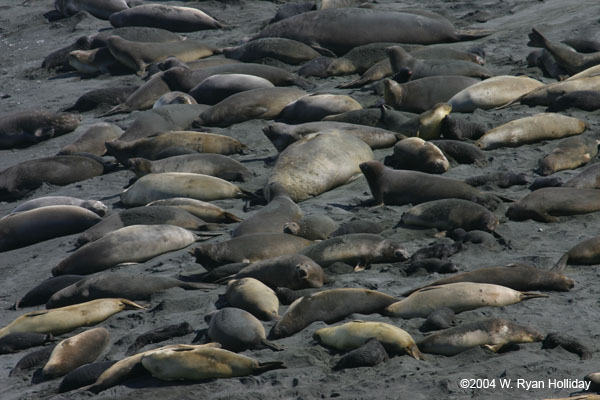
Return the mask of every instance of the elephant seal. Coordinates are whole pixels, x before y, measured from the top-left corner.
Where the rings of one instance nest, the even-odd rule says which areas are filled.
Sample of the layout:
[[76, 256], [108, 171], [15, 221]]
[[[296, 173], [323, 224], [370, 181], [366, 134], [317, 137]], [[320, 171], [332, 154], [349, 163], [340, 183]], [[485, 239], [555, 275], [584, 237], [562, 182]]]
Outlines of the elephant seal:
[[302, 297], [293, 302], [272, 328], [267, 338], [272, 340], [291, 336], [305, 328], [315, 321], [323, 321], [329, 324], [343, 319], [352, 313], [369, 314], [380, 312], [386, 307], [396, 302], [396, 298], [377, 291], [357, 288], [342, 288], [325, 290]]
[[240, 222], [243, 220], [235, 215], [213, 204], [194, 199], [186, 198], [169, 198], [171, 199], [157, 200], [146, 205], [149, 206], [166, 206], [177, 207], [185, 210], [197, 217], [207, 222], [227, 223]]
[[390, 60], [393, 73], [398, 73], [403, 68], [408, 68], [411, 72], [411, 80], [417, 80], [425, 77], [434, 76], [466, 76], [476, 78], [485, 79], [494, 76], [489, 70], [482, 66], [468, 61], [456, 60], [421, 60], [411, 55], [402, 46], [393, 46], [386, 49], [386, 53]]
[[[262, 88], [249, 90], [234, 94], [216, 104], [201, 114], [198, 123], [202, 125], [224, 127], [254, 119], [272, 119], [278, 116], [288, 104], [307, 95], [307, 93], [302, 90], [294, 88], [275, 87], [273, 88]], [[232, 110], [237, 110], [237, 112], [232, 112]]]
[[206, 175], [191, 173], [168, 172], [166, 173], [150, 174], [142, 177], [124, 192], [121, 195], [121, 202], [128, 207], [145, 205], [156, 200], [180, 197], [187, 197], [204, 201], [209, 201], [230, 198], [240, 198], [248, 195], [248, 192], [229, 182], [222, 179]]
[[[520, 291], [538, 290], [561, 291], [568, 291], [574, 287], [574, 281], [566, 276], [550, 271], [540, 269], [524, 264], [515, 263], [503, 266], [478, 268], [474, 270], [457, 274], [450, 277], [437, 280], [430, 284], [423, 287], [444, 285], [452, 283], [463, 282], [485, 283], [499, 285]], [[415, 291], [411, 291], [404, 294], [407, 295]]]
[[222, 24], [207, 14], [200, 10], [195, 8], [157, 4], [143, 4], [122, 11], [111, 14], [109, 19], [112, 26], [116, 27], [137, 26], [145, 26], [164, 29], [174, 32], [191, 32], [209, 29], [218, 29], [223, 28]]
[[469, 121], [463, 118], [451, 115], [447, 115], [441, 122], [441, 134], [446, 139], [459, 140], [461, 141], [467, 139], [476, 140], [485, 134], [488, 129], [483, 125], [473, 121]]
[[52, 344], [42, 347], [40, 350], [34, 351], [21, 358], [10, 372], [8, 376], [15, 376], [21, 374], [25, 370], [30, 370], [34, 368], [43, 366], [48, 359], [56, 344]]
[[533, 91], [533, 90], [544, 86], [542, 82], [528, 77], [520, 76], [511, 76], [504, 75], [500, 76], [495, 76], [467, 87], [453, 95], [447, 102], [452, 106], [454, 112], [470, 113], [478, 109], [491, 109], [505, 105]]
[[214, 105], [224, 100], [231, 95], [249, 90], [263, 88], [272, 88], [276, 86], [265, 78], [258, 76], [245, 74], [227, 73], [217, 74], [208, 77], [192, 88], [189, 93], [198, 103], [203, 104]]
[[373, 150], [383, 148], [387, 148], [393, 146], [401, 135], [385, 129], [350, 123], [322, 120], [324, 121], [311, 122], [300, 124], [290, 125], [282, 123], [273, 123], [268, 125], [263, 128], [263, 132], [271, 142], [276, 149], [281, 152], [291, 144], [310, 134], [328, 130], [333, 130], [356, 136], [369, 145]]
[[520, 292], [503, 286], [483, 283], [460, 282], [436, 286], [426, 287], [415, 292], [406, 298], [385, 308], [384, 315], [406, 319], [417, 318], [425, 318], [432, 312], [441, 307], [447, 307], [457, 313], [487, 306], [496, 307], [506, 306], [530, 299], [549, 296], [531, 292]]
[[48, 278], [30, 290], [18, 300], [15, 303], [12, 308], [16, 310], [22, 307], [28, 307], [45, 304], [52, 295], [58, 291], [84, 278], [82, 275], [61, 275], [63, 276]]
[[196, 258], [196, 262], [202, 264], [206, 269], [211, 270], [218, 266], [231, 263], [246, 262], [253, 262], [288, 254], [295, 254], [303, 248], [311, 244], [312, 242], [299, 237], [282, 233], [260, 233], [244, 235], [223, 242], [213, 243], [203, 243], [193, 249], [193, 254]]
[[95, 159], [80, 155], [67, 155], [63, 156], [55, 156], [25, 161], [10, 167], [0, 172], [0, 199], [5, 200], [12, 200], [22, 198], [30, 192], [38, 188], [44, 183], [55, 185], [62, 186], [81, 181], [103, 174], [105, 171], [105, 166]]
[[198, 240], [197, 236], [183, 228], [170, 225], [131, 225], [109, 233], [93, 242], [81, 247], [57, 264], [52, 270], [53, 277], [64, 274], [77, 274], [86, 275], [105, 270], [123, 263], [142, 262], [164, 253], [184, 248]]
[[368, 219], [352, 219], [352, 220], [342, 223], [338, 229], [331, 233], [330, 237], [335, 237], [349, 234], [360, 233], [365, 233], [378, 234], [382, 232], [384, 228], [379, 222]]
[[339, 236], [315, 243], [301, 250], [300, 253], [307, 256], [323, 267], [327, 267], [336, 262], [341, 262], [356, 266], [355, 271], [361, 270], [373, 263], [380, 263], [404, 261], [410, 257], [402, 245], [378, 235], [366, 233], [358, 233]]
[[201, 290], [213, 287], [208, 285], [190, 282], [186, 282], [163, 276], [159, 276], [149, 275], [145, 276], [118, 272], [108, 272], [101, 274], [95, 274], [80, 280], [54, 293], [49, 299], [46, 304], [46, 309], [52, 309], [85, 302], [92, 300], [103, 298], [125, 298], [131, 300], [149, 300], [153, 294], [162, 291], [177, 287], [186, 290]]
[[230, 307], [227, 307], [208, 315], [205, 319], [207, 319], [209, 324], [208, 330], [206, 335], [210, 341], [220, 343], [224, 349], [236, 352], [257, 348], [269, 348], [275, 351], [280, 351], [284, 349], [267, 339], [265, 330], [261, 322], [252, 314], [242, 309]]
[[94, 325], [103, 321], [111, 316], [124, 310], [144, 309], [145, 308], [129, 300], [114, 298], [109, 299], [101, 299], [66, 307], [49, 310], [33, 311], [22, 315], [0, 330], [0, 337], [4, 337], [10, 333], [19, 332], [50, 333], [54, 335], [58, 335], [70, 332], [80, 327]]
[[498, 318], [491, 318], [463, 324], [457, 327], [451, 328], [431, 334], [418, 343], [419, 348], [423, 353], [438, 354], [448, 356], [453, 356], [476, 346], [484, 346], [493, 352], [497, 352], [504, 346], [510, 344], [539, 342], [544, 338], [538, 331], [532, 328], [516, 324], [506, 320]]
[[289, 222], [284, 225], [284, 233], [288, 233], [294, 235], [302, 237], [308, 240], [326, 240], [339, 226], [335, 221], [326, 215], [312, 215], [303, 217], [298, 220], [293, 222]]
[[518, 173], [498, 171], [492, 173], [473, 176], [465, 179], [465, 183], [475, 187], [481, 186], [487, 184], [494, 184], [501, 188], [508, 188], [517, 185], [525, 185], [529, 183], [529, 179], [525, 173]]
[[[362, 87], [372, 82], [376, 82], [387, 77], [391, 77], [393, 74], [389, 60], [383, 60], [376, 63], [367, 70], [358, 78], [346, 83], [338, 85], [337, 88], [346, 89]], [[411, 71], [405, 68], [402, 73], [397, 75], [403, 77], [405, 81], [409, 80]]]
[[73, 105], [61, 109], [62, 112], [74, 111], [83, 112], [89, 111], [104, 105], [113, 106], [117, 105], [125, 101], [139, 87], [134, 85], [129, 85], [127, 86], [120, 86], [96, 89], [86, 92], [77, 99]]
[[[362, 74], [374, 65], [381, 61], [386, 60], [390, 62], [384, 49], [399, 44], [395, 43], [377, 42], [355, 47], [342, 56], [334, 59], [327, 68], [327, 76], [333, 76], [348, 75], [356, 73]], [[408, 52], [419, 49], [424, 47], [420, 45], [405, 45], [400, 45]]]
[[205, 45], [203, 42], [191, 39], [179, 41], [167, 42], [136, 42], [127, 40], [117, 36], [112, 36], [108, 38], [107, 47], [114, 58], [130, 69], [136, 72], [137, 76], [143, 76], [148, 66], [152, 64], [163, 60], [169, 56], [173, 56], [184, 62], [196, 60], [220, 53], [220, 49]]
[[516, 147], [525, 144], [539, 142], [537, 141], [556, 139], [576, 135], [582, 133], [586, 128], [586, 124], [579, 119], [554, 113], [542, 113], [514, 120], [499, 126], [490, 130], [475, 143], [483, 150], [489, 150], [501, 147]]
[[223, 50], [224, 57], [235, 59], [244, 62], [254, 62], [266, 58], [278, 60], [288, 64], [297, 65], [311, 60], [320, 56], [319, 52], [301, 42], [283, 38], [265, 38], [251, 41], [238, 46], [225, 48]]
[[453, 255], [464, 249], [463, 243], [450, 243], [439, 241], [440, 242], [435, 242], [414, 252], [410, 258], [412, 262], [430, 259], [437, 259], [444, 260]]
[[279, 116], [280, 119], [289, 123], [303, 123], [322, 120], [325, 116], [339, 114], [344, 112], [362, 109], [361, 105], [351, 97], [346, 95], [322, 94], [314, 94], [303, 97], [295, 101], [291, 102], [283, 108]]
[[107, 150], [106, 149], [105, 143], [119, 138], [124, 132], [121, 128], [111, 123], [102, 122], [91, 125], [76, 141], [64, 147], [59, 151], [58, 155], [70, 155], [78, 153], [88, 153], [100, 156], [104, 156]]
[[339, 360], [333, 368], [335, 370], [350, 368], [375, 366], [382, 362], [386, 362], [389, 358], [389, 357], [385, 349], [379, 341], [375, 338], [370, 338], [360, 347], [347, 353]]
[[45, 378], [54, 378], [63, 376], [81, 366], [95, 361], [102, 353], [109, 343], [109, 333], [107, 329], [100, 327], [87, 330], [79, 334], [59, 342], [52, 352], [49, 359], [43, 368], [42, 372]]
[[567, 93], [555, 99], [550, 105], [548, 109], [549, 112], [560, 112], [571, 108], [575, 108], [586, 111], [594, 111], [600, 109], [600, 91], [596, 90], [580, 90]]
[[410, 334], [404, 330], [393, 325], [381, 322], [357, 321], [352, 321], [337, 326], [322, 328], [318, 330], [313, 334], [313, 338], [321, 344], [343, 351], [352, 350], [364, 345], [368, 339], [375, 338], [381, 343], [389, 354], [396, 354], [398, 355], [407, 354], [418, 360], [423, 360], [424, 358]]
[[86, 209], [95, 213], [102, 217], [104, 216], [108, 210], [107, 206], [102, 202], [94, 200], [85, 200], [67, 196], [45, 196], [26, 201], [15, 208], [9, 214], [13, 214], [48, 206], [63, 205], [68, 205], [80, 207]]
[[201, 153], [199, 154], [191, 154], [179, 155], [158, 160], [156, 155], [154, 161], [143, 158], [130, 158], [128, 162], [130, 169], [135, 173], [137, 177], [141, 177], [151, 173], [177, 172], [194, 173], [208, 175], [230, 181], [245, 181], [252, 176], [252, 172], [248, 168], [238, 161], [221, 154], [207, 153]]
[[90, 0], [56, 0], [54, 3], [55, 9], [65, 17], [69, 17], [74, 15], [81, 11], [85, 11], [102, 20], [108, 20], [111, 14], [128, 9], [129, 7], [125, 0], [110, 0], [106, 1]]
[[600, 263], [600, 237], [596, 236], [581, 242], [574, 246], [559, 259], [552, 269], [553, 271], [558, 273], [562, 272], [567, 265], [594, 265]]
[[453, 310], [447, 307], [442, 307], [432, 312], [426, 319], [419, 329], [422, 332], [437, 331], [435, 330], [447, 329], [453, 326], [453, 321], [455, 318], [455, 314]]
[[464, 39], [478, 37], [477, 33], [473, 36], [459, 34], [448, 20], [436, 14], [428, 12], [398, 12], [386, 10], [355, 8], [345, 8], [341, 9], [329, 9], [305, 12], [277, 22], [266, 27], [252, 39], [257, 39], [269, 37], [281, 37], [296, 40], [307, 44], [314, 48], [325, 48], [337, 54], [344, 54], [353, 48], [362, 45], [378, 42], [385, 42], [419, 44], [427, 44], [459, 41]]
[[460, 164], [474, 164], [480, 166], [487, 164], [487, 158], [486, 153], [476, 146], [470, 143], [461, 141], [453, 140], [440, 139], [438, 140], [431, 140], [431, 143], [437, 146], [449, 160], [453, 161]]
[[247, 146], [243, 144], [237, 139], [223, 135], [204, 132], [188, 131], [169, 131], [151, 137], [138, 139], [133, 141], [115, 140], [106, 143], [107, 153], [115, 158], [124, 165], [128, 165], [127, 160], [134, 157], [140, 157], [152, 160], [163, 150], [170, 147], [184, 147], [199, 152], [220, 154], [227, 155], [243, 153], [247, 150]]
[[368, 182], [375, 204], [401, 205], [408, 204], [418, 204], [429, 201], [447, 198], [459, 198], [475, 202], [491, 210], [496, 209], [500, 201], [495, 195], [483, 193], [460, 181], [415, 171], [393, 170], [386, 167], [377, 161], [361, 163], [360, 167]]
[[432, 143], [426, 142], [422, 139], [418, 137], [411, 137], [399, 141], [395, 144], [392, 155], [385, 158], [384, 164], [395, 169], [408, 169], [437, 174], [441, 174], [445, 172], [449, 169], [450, 165], [448, 161], [440, 149]]
[[539, 174], [546, 176], [565, 169], [574, 169], [587, 163], [598, 154], [598, 140], [590, 137], [582, 136], [577, 136], [564, 139], [554, 148], [550, 154], [539, 160]]
[[185, 349], [179, 350], [170, 349], [152, 352], [143, 356], [141, 360], [142, 365], [156, 378], [167, 381], [176, 380], [203, 380], [213, 378], [227, 378], [251, 375], [257, 375], [270, 370], [284, 368], [283, 362], [278, 361], [270, 362], [260, 362], [252, 358], [221, 349], [207, 347], [190, 350]]
[[391, 107], [383, 104], [378, 107], [346, 112], [341, 114], [325, 117], [322, 121], [339, 122], [355, 125], [377, 127], [399, 133], [400, 127], [409, 121], [419, 116], [413, 113], [397, 111]]
[[436, 228], [443, 231], [461, 228], [467, 231], [474, 230], [482, 230], [490, 232], [494, 231], [500, 221], [491, 211], [480, 205], [467, 200], [459, 199], [440, 199], [419, 204], [404, 212], [401, 218], [401, 222], [407, 225], [424, 227], [429, 228]]
[[397, 110], [421, 113], [425, 112], [433, 108], [436, 104], [448, 102], [451, 98], [464, 89], [481, 82], [478, 78], [455, 76], [432, 76], [403, 83], [399, 83], [388, 79], [384, 81], [384, 96], [386, 104]]
[[54, 337], [50, 334], [27, 332], [18, 332], [16, 333], [12, 333], [0, 338], [0, 355], [18, 352], [22, 350], [37, 346], [43, 345], [47, 342], [53, 341]]
[[225, 295], [228, 303], [233, 307], [240, 308], [249, 312], [256, 317], [262, 320], [267, 321], [279, 319], [278, 311], [279, 307], [279, 301], [274, 291], [270, 288], [258, 280], [253, 278], [247, 277], [248, 278], [234, 279], [228, 282]]
[[248, 218], [243, 221], [232, 231], [231, 236], [236, 237], [248, 234], [263, 233], [281, 233], [286, 223], [300, 219], [303, 215], [302, 210], [295, 203], [280, 183], [273, 183], [268, 186], [267, 195], [269, 203]]
[[81, 232], [103, 220], [98, 214], [84, 208], [70, 205], [56, 205], [43, 207], [10, 215], [0, 219], [0, 252], [11, 250], [59, 237]]
[[106, 47], [101, 47], [96, 49], [86, 50], [76, 50], [69, 53], [67, 59], [70, 66], [78, 72], [88, 78], [97, 76], [102, 74], [113, 75], [119, 75], [128, 74], [129, 70], [125, 65], [118, 61]]
[[559, 216], [565, 216], [592, 213], [600, 210], [600, 190], [594, 189], [582, 189], [567, 187], [546, 187], [530, 193], [518, 201], [510, 205], [506, 213], [507, 217], [512, 220], [519, 221], [530, 219], [541, 222], [560, 222]]
[[347, 183], [356, 178], [359, 173], [359, 163], [373, 160], [373, 153], [370, 147], [357, 137], [334, 131], [330, 132], [324, 132], [308, 135], [301, 140], [292, 144], [280, 153], [271, 175], [268, 180], [268, 184], [279, 182], [289, 194], [293, 201], [300, 202]]
[[582, 171], [566, 182], [561, 186], [580, 188], [600, 189], [600, 164], [596, 163], [587, 167]]
[[[429, 110], [426, 111], [413, 118], [410, 118], [406, 121], [395, 126], [394, 131], [398, 132], [397, 136], [398, 140], [402, 140], [401, 134], [409, 137], [418, 137], [424, 140], [430, 140], [439, 138], [441, 134], [441, 123], [444, 119], [451, 111], [451, 107], [445, 103], [438, 103]], [[382, 110], [382, 114], [386, 114], [390, 112], [383, 107]]]
[[284, 255], [255, 262], [242, 268], [235, 274], [227, 278], [239, 279], [248, 277], [256, 279], [273, 289], [281, 287], [297, 290], [307, 288], [319, 288], [323, 286], [324, 276], [323, 268], [311, 259], [303, 255], [296, 254], [294, 255]]
[[158, 343], [176, 337], [180, 337], [194, 332], [194, 330], [188, 322], [184, 322], [179, 324], [170, 325], [151, 330], [142, 334], [135, 339], [134, 343], [129, 346], [125, 354], [128, 356], [138, 353], [140, 349], [149, 344], [154, 343]]
[[179, 91], [172, 91], [161, 96], [154, 104], [151, 108], [158, 108], [166, 105], [177, 104], [197, 104], [197, 101], [190, 95], [186, 93]]
[[77, 368], [64, 376], [57, 390], [58, 393], [63, 393], [84, 387], [85, 386], [93, 384], [103, 372], [116, 363], [116, 361], [108, 360], [110, 361], [101, 361], [83, 365]]
[[45, 140], [68, 133], [76, 129], [79, 124], [80, 120], [79, 116], [72, 114], [60, 114], [43, 111], [38, 111], [30, 110], [7, 113], [0, 117], [0, 149], [8, 149], [18, 147], [26, 147], [39, 142]]
[[596, 75], [583, 77], [575, 79], [568, 78], [568, 80], [546, 84], [532, 90], [514, 101], [512, 102], [520, 101], [520, 103], [530, 106], [549, 106], [559, 97], [575, 91], [586, 90], [600, 90], [600, 76]]
[[542, 341], [542, 349], [552, 349], [560, 346], [566, 350], [572, 353], [579, 355], [581, 360], [591, 359], [592, 355], [592, 351], [585, 346], [580, 343], [577, 339], [569, 335], [565, 335], [559, 332], [550, 332]]
[[307, 289], [293, 290], [288, 288], [279, 287], [275, 289], [275, 290], [281, 305], [289, 305], [300, 298], [314, 293], [318, 292], [319, 290], [313, 288]]

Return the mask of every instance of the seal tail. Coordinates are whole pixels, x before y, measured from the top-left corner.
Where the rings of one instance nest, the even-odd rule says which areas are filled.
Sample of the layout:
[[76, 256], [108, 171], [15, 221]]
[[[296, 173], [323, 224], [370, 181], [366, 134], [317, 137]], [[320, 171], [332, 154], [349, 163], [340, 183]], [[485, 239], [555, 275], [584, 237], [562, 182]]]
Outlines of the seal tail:
[[261, 339], [261, 345], [262, 345], [274, 351], [283, 351], [284, 349], [283, 347], [276, 344], [266, 339]]
[[259, 363], [259, 366], [253, 370], [253, 375], [258, 375], [271, 370], [280, 369], [286, 369], [287, 367], [280, 361], [276, 361], [272, 362], [267, 362]]
[[127, 113], [132, 112], [130, 108], [124, 104], [120, 104], [103, 113], [98, 115], [97, 114], [96, 118], [101, 118], [121, 113]]
[[463, 30], [456, 32], [456, 33], [460, 41], [469, 41], [479, 39], [490, 35], [495, 32], [490, 30], [476, 29], [465, 29], [467, 30]]
[[540, 293], [530, 292], [521, 292], [521, 301], [523, 301], [536, 298], [544, 298], [549, 297], [549, 295]]
[[551, 269], [551, 271], [558, 273], [562, 273], [567, 265], [569, 257], [569, 253], [568, 252], [563, 255]]

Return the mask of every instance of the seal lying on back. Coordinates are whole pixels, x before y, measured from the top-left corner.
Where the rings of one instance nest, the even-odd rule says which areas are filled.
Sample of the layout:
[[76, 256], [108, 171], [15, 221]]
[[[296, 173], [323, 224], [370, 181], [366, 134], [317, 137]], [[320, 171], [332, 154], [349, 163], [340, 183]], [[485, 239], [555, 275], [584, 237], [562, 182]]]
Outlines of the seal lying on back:
[[386, 167], [378, 161], [371, 161], [360, 164], [360, 168], [367, 180], [376, 205], [382, 204], [393, 205], [418, 204], [429, 201], [447, 198], [459, 198], [475, 202], [491, 210], [496, 209], [501, 200], [491, 194], [483, 193], [461, 181], [415, 171], [395, 170]]
[[510, 344], [540, 342], [543, 338], [542, 334], [532, 328], [515, 324], [509, 321], [497, 318], [492, 318], [463, 324], [457, 327], [451, 328], [431, 334], [418, 343], [419, 349], [425, 353], [438, 354], [449, 356], [456, 355], [473, 347], [482, 345], [495, 352], [499, 351], [504, 345]]
[[326, 290], [302, 297], [291, 304], [281, 318], [273, 327], [268, 335], [268, 339], [277, 339], [291, 336], [305, 328], [315, 321], [323, 321], [329, 324], [343, 319], [347, 316], [354, 313], [367, 314], [377, 313], [397, 301], [394, 297], [377, 291], [357, 288], [343, 288]]
[[520, 200], [510, 205], [506, 213], [507, 217], [512, 220], [519, 221], [530, 219], [541, 222], [560, 222], [559, 216], [564, 216], [584, 214], [600, 211], [600, 190], [594, 189], [580, 189], [568, 187], [547, 187], [532, 192]]
[[71, 132], [77, 128], [80, 119], [77, 115], [71, 114], [59, 114], [42, 111], [21, 111], [4, 114], [0, 119], [0, 148], [5, 149], [17, 147], [26, 147], [44, 140]]
[[110, 18], [110, 22], [114, 27], [137, 26], [147, 26], [164, 29], [174, 32], [191, 32], [208, 29], [218, 29], [223, 27], [222, 24], [199, 9], [187, 7], [174, 6], [159, 4], [144, 4], [111, 14]]
[[252, 39], [257, 39], [269, 37], [282, 37], [303, 42], [314, 48], [326, 48], [338, 54], [343, 54], [355, 47], [371, 43], [380, 42], [427, 44], [459, 41], [466, 37], [458, 34], [452, 24], [444, 18], [436, 14], [428, 12], [397, 12], [386, 10], [382, 10], [358, 8], [342, 8], [306, 12], [277, 22], [266, 27]]

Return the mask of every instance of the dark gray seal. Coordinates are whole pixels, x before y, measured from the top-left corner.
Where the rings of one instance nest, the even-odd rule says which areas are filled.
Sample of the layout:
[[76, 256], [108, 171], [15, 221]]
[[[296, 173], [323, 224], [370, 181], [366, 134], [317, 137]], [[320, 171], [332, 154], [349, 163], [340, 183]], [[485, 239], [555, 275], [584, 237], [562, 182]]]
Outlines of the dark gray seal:
[[273, 83], [266, 79], [258, 76], [243, 74], [226, 73], [228, 74], [216, 74], [208, 77], [190, 90], [189, 93], [198, 103], [203, 104], [214, 105], [232, 95], [241, 92], [254, 89], [274, 87]]
[[63, 393], [84, 387], [95, 383], [99, 376], [105, 371], [117, 362], [115, 361], [110, 360], [106, 361], [99, 361], [83, 365], [70, 372], [64, 376], [57, 390], [58, 393]]
[[487, 162], [487, 157], [484, 151], [483, 151], [476, 146], [470, 143], [453, 140], [445, 140], [442, 139], [438, 140], [432, 140], [431, 143], [435, 144], [448, 158], [460, 164], [466, 164], [485, 165]]
[[146, 26], [164, 29], [174, 32], [192, 32], [202, 30], [223, 28], [222, 24], [202, 11], [196, 8], [175, 6], [159, 4], [143, 4], [110, 15], [110, 22], [114, 27], [137, 26]]
[[103, 217], [109, 209], [102, 202], [94, 200], [85, 200], [67, 196], [45, 196], [30, 200], [20, 204], [20, 205], [12, 210], [10, 214], [13, 214], [34, 209], [52, 205], [70, 205], [84, 208], [94, 212], [102, 217]]
[[567, 93], [553, 100], [548, 109], [549, 112], [558, 112], [573, 108], [574, 108], [586, 111], [594, 111], [600, 109], [600, 91], [596, 90], [580, 90]]
[[590, 213], [600, 211], [600, 190], [594, 189], [580, 189], [569, 187], [547, 187], [532, 192], [516, 202], [511, 204], [506, 212], [506, 216], [510, 219], [516, 221], [520, 221], [531, 219], [540, 222], [560, 222], [559, 216], [566, 216]]
[[46, 303], [53, 294], [66, 287], [84, 278], [84, 275], [63, 275], [56, 277], [48, 278], [30, 290], [18, 300], [17, 300], [12, 308], [17, 309], [24, 307], [29, 307], [46, 304]]
[[11, 333], [0, 338], [0, 355], [18, 352], [29, 348], [44, 345], [45, 343], [55, 340], [52, 334], [37, 333], [31, 332], [14, 332], [16, 333]]
[[340, 227], [335, 221], [326, 215], [312, 215], [310, 216], [306, 216], [296, 221], [287, 223], [284, 226], [284, 232], [287, 233], [302, 237], [309, 240], [324, 240], [329, 238], [330, 234]]
[[472, 186], [476, 187], [488, 184], [494, 184], [501, 188], [506, 188], [518, 185], [525, 185], [529, 183], [529, 179], [525, 173], [519, 173], [499, 171], [486, 174], [468, 177], [464, 182]]
[[62, 112], [71, 111], [86, 112], [102, 106], [115, 106], [125, 101], [139, 86], [129, 85], [127, 86], [121, 86], [96, 89], [86, 92], [77, 99], [73, 105], [61, 109]]
[[108, 20], [111, 14], [130, 8], [125, 0], [103, 0], [105, 1], [97, 0], [56, 0], [54, 3], [55, 9], [65, 17], [69, 17], [74, 15], [81, 11], [85, 11], [100, 19]]
[[281, 61], [288, 64], [296, 65], [313, 59], [320, 56], [317, 51], [303, 43], [293, 40], [282, 38], [265, 38], [263, 39], [254, 40], [238, 46], [226, 48], [223, 49], [223, 54], [228, 58], [236, 59], [243, 62], [254, 62], [265, 58], [269, 58]]
[[176, 337], [182, 337], [195, 331], [190, 324], [186, 322], [181, 322], [183, 323], [160, 327], [160, 328], [153, 329], [138, 336], [132, 344], [128, 348], [124, 355], [129, 356], [138, 353], [145, 345], [157, 343]]
[[77, 115], [71, 114], [60, 114], [43, 111], [32, 111], [21, 111], [4, 114], [0, 119], [0, 148], [5, 149], [19, 147], [26, 147], [39, 142], [45, 140], [68, 133], [76, 129], [79, 123], [80, 119]]
[[422, 203], [404, 212], [401, 219], [402, 224], [430, 228], [436, 228], [440, 230], [452, 230], [457, 228], [461, 228], [467, 231], [474, 230], [494, 231], [499, 222], [498, 218], [490, 211], [484, 207], [480, 205], [464, 199], [442, 199]]
[[349, 221], [342, 223], [338, 229], [331, 233], [330, 237], [335, 237], [349, 234], [360, 233], [380, 234], [384, 229], [380, 222], [369, 219], [354, 219]]
[[88, 153], [100, 156], [104, 156], [106, 152], [106, 148], [105, 143], [112, 140], [118, 139], [124, 132], [121, 128], [111, 123], [101, 122], [92, 125], [80, 136], [72, 143], [62, 148], [58, 153], [58, 155], [70, 155], [78, 153]]
[[441, 129], [441, 134], [446, 139], [459, 140], [463, 140], [467, 139], [472, 140], [477, 140], [487, 132], [488, 128], [481, 124], [476, 122], [470, 121], [460, 117], [452, 115], [448, 115], [442, 120]]
[[389, 357], [383, 345], [375, 338], [370, 338], [365, 344], [358, 348], [349, 352], [339, 359], [333, 369], [336, 370], [349, 368], [366, 367], [371, 367], [387, 361]]

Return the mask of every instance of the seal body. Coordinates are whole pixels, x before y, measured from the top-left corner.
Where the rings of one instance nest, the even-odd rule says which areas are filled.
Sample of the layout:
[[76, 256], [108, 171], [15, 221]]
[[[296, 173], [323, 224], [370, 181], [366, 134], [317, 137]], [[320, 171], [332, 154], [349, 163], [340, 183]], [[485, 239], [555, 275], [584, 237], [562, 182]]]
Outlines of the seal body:
[[223, 27], [223, 25], [207, 14], [197, 8], [173, 6], [160, 4], [144, 4], [111, 14], [110, 18], [110, 22], [114, 27], [137, 26], [146, 26], [164, 29], [174, 32], [191, 32], [208, 29], [218, 29]]
[[22, 111], [5, 114], [0, 119], [0, 148], [7, 149], [17, 147], [25, 147], [53, 137], [65, 134], [76, 129], [79, 123], [79, 117], [73, 114], [59, 114], [42, 111]]
[[69, 17], [81, 11], [86, 11], [99, 19], [108, 20], [113, 13], [128, 9], [129, 7], [125, 0], [111, 0], [107, 1], [89, 0], [55, 0], [55, 9], [65, 17]]
[[192, 88], [189, 93], [198, 103], [205, 104], [214, 105], [234, 94], [249, 90], [263, 88], [273, 88], [275, 85], [265, 78], [258, 76], [246, 74], [226, 73], [222, 74], [216, 74], [208, 77]]
[[309, 240], [325, 240], [338, 228], [338, 224], [331, 218], [325, 215], [310, 215], [302, 218], [294, 222], [289, 222], [284, 225], [284, 232], [287, 233], [302, 237]]
[[573, 169], [587, 163], [598, 154], [598, 142], [596, 139], [584, 136], [568, 137], [561, 141], [552, 152], [539, 161], [539, 170], [540, 174], [545, 176], [566, 169]]
[[463, 199], [442, 199], [428, 202], [422, 203], [410, 209], [403, 214], [401, 220], [403, 224], [432, 228], [437, 228], [441, 230], [452, 230], [460, 227], [466, 231], [475, 230], [494, 231], [499, 222], [497, 217], [485, 207]]
[[251, 41], [238, 46], [223, 49], [224, 57], [236, 59], [243, 62], [252, 62], [267, 58], [278, 60], [288, 64], [296, 65], [313, 59], [320, 56], [317, 51], [303, 43], [297, 41], [284, 38], [265, 38]]
[[329, 115], [333, 115], [355, 110], [362, 109], [361, 105], [351, 97], [346, 95], [322, 94], [305, 96], [299, 99], [286, 105], [281, 112], [280, 118], [286, 122], [299, 123], [303, 123], [313, 121], [319, 121]]
[[580, 189], [568, 187], [546, 187], [530, 193], [523, 198], [509, 206], [506, 214], [511, 220], [522, 221], [520, 220], [532, 219], [541, 222], [558, 222], [560, 216], [583, 214], [599, 211], [600, 201], [600, 190], [594, 189]]
[[220, 222], [225, 223], [240, 222], [242, 219], [233, 214], [228, 212], [217, 206], [211, 203], [189, 198], [169, 198], [171, 199], [157, 200], [148, 204], [147, 206], [165, 206], [178, 207], [207, 222]]
[[219, 343], [227, 350], [238, 352], [251, 348], [269, 347], [281, 350], [278, 346], [270, 342], [266, 338], [266, 334], [261, 322], [250, 313], [242, 309], [230, 307], [226, 307], [214, 313], [210, 318], [207, 336], [210, 340]]
[[105, 143], [119, 138], [124, 132], [121, 128], [111, 123], [102, 122], [90, 126], [79, 138], [69, 145], [62, 148], [58, 154], [61, 155], [67, 155], [79, 153], [90, 153], [99, 156], [103, 156], [106, 152], [106, 148]]
[[12, 210], [10, 214], [12, 214], [53, 205], [68, 205], [80, 207], [92, 211], [102, 217], [105, 215], [108, 209], [102, 202], [94, 200], [85, 200], [67, 196], [45, 196], [32, 199], [20, 204], [19, 206]]
[[440, 149], [430, 142], [426, 142], [422, 139], [417, 137], [411, 137], [399, 141], [394, 147], [394, 151], [393, 155], [385, 158], [385, 164], [396, 169], [408, 169], [431, 173], [436, 173], [440, 174], [446, 172], [450, 166], [448, 161]]

